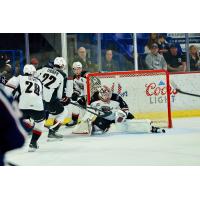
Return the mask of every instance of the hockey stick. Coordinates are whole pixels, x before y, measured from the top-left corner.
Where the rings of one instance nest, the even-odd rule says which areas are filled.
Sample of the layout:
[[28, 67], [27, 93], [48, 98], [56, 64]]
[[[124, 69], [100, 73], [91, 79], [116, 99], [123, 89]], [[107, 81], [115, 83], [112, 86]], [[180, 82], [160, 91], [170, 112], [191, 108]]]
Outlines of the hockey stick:
[[188, 95], [191, 96], [200, 97], [200, 95], [199, 94], [195, 94], [183, 91], [179, 88], [178, 87], [173, 81], [171, 81], [171, 85], [172, 85], [175, 90], [176, 88], [176, 91], [182, 94]]
[[[75, 102], [70, 102], [70, 104], [74, 105], [82, 109], [84, 109], [92, 114], [93, 114], [99, 117], [103, 118], [108, 116], [112, 114], [112, 111], [105, 112], [99, 109], [91, 107], [86, 106], [82, 106], [79, 104], [73, 103]], [[102, 114], [98, 114], [96, 113], [91, 111], [90, 109], [95, 110], [93, 111], [98, 111], [103, 113], [105, 114], [100, 115]]]

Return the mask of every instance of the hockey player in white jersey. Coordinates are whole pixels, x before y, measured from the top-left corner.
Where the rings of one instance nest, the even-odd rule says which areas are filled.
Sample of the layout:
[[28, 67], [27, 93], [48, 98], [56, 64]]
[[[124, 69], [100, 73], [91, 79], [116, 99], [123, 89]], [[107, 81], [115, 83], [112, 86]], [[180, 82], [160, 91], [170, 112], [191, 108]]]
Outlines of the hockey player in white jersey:
[[83, 134], [101, 134], [107, 132], [109, 129], [109, 132], [120, 132], [141, 133], [139, 132], [145, 133], [156, 132], [155, 127], [151, 127], [151, 121], [147, 119], [148, 120], [140, 120], [134, 119], [134, 117], [129, 111], [128, 106], [124, 100], [119, 96], [111, 91], [109, 87], [102, 85], [97, 94], [99, 96], [94, 95], [93, 100], [90, 105], [91, 108], [87, 108], [88, 111], [83, 118], [81, 123], [74, 128], [73, 133], [78, 134], [82, 133]]
[[[82, 64], [79, 62], [74, 62], [72, 66], [74, 74], [73, 79], [73, 91], [72, 95], [70, 99], [71, 102], [77, 104], [81, 106], [86, 106], [86, 78], [85, 76], [87, 72], [82, 70]], [[81, 117], [85, 114], [84, 113], [83, 109], [80, 109], [79, 107], [72, 104], [68, 104], [67, 108], [69, 112], [69, 117], [73, 118], [72, 119], [69, 123], [66, 124], [67, 127], [73, 126], [77, 124], [79, 116]]]
[[[16, 92], [18, 92], [19, 109], [22, 111], [25, 125], [33, 128], [32, 133], [32, 137], [29, 146], [29, 151], [35, 151], [38, 147], [37, 142], [42, 133], [44, 129], [45, 112], [44, 111], [43, 98], [42, 93], [43, 95], [43, 88], [42, 84], [40, 80], [34, 77], [34, 73], [37, 71], [33, 65], [26, 64], [23, 69], [24, 75], [20, 75], [16, 77], [12, 77], [6, 84], [6, 85], [5, 89], [11, 94], [15, 95]], [[30, 123], [30, 119], [34, 120], [33, 124]]]
[[48, 137], [50, 138], [54, 138], [58, 139], [63, 137], [62, 135], [57, 133], [65, 117], [63, 104], [61, 102], [62, 99], [65, 99], [65, 94], [67, 78], [65, 73], [62, 71], [65, 69], [66, 63], [65, 59], [61, 57], [56, 57], [54, 61], [54, 65], [53, 68], [48, 67], [44, 67], [41, 69], [37, 71], [37, 75], [43, 84], [43, 88], [44, 98], [45, 108], [50, 114], [54, 119], [54, 124], [53, 126], [49, 128], [49, 132]]

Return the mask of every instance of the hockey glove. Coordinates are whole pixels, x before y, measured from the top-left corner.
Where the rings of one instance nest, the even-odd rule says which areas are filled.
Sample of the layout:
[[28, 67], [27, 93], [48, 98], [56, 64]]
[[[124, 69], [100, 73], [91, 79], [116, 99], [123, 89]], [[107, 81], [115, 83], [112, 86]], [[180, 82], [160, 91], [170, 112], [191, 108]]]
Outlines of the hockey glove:
[[74, 101], [77, 101], [80, 94], [78, 93], [80, 92], [75, 91], [72, 95], [71, 99]]
[[67, 106], [70, 102], [70, 98], [66, 97], [63, 98], [59, 101], [65, 106]]
[[115, 123], [120, 123], [125, 121], [127, 117], [127, 113], [126, 112], [122, 110], [118, 110], [117, 112], [116, 110]]
[[81, 97], [83, 98], [80, 98], [77, 102], [82, 106], [86, 106], [86, 102], [85, 98]]

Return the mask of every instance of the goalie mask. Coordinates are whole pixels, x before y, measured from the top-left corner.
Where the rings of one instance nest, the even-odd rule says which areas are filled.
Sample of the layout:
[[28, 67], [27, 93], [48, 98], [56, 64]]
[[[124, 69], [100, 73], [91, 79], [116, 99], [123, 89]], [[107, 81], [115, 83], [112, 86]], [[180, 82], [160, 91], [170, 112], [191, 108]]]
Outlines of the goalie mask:
[[24, 66], [23, 73], [29, 75], [34, 75], [36, 71], [36, 67], [35, 69], [34, 65], [30, 64], [27, 64]]
[[99, 98], [103, 101], [105, 102], [110, 101], [112, 94], [112, 92], [110, 88], [104, 85], [105, 86], [102, 86], [99, 90]]
[[72, 67], [74, 74], [79, 75], [81, 74], [82, 70], [82, 66], [81, 62], [74, 62], [72, 66]]
[[56, 67], [62, 70], [65, 68], [66, 64], [66, 62], [64, 58], [62, 57], [56, 57], [54, 60], [54, 67]]

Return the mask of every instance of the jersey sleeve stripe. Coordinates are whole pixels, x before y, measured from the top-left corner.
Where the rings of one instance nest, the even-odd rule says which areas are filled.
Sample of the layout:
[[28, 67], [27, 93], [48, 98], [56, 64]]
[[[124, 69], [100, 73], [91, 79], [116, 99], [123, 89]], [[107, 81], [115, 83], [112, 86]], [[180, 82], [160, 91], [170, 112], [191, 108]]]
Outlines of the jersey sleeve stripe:
[[13, 89], [17, 89], [16, 88], [14, 85], [10, 84], [7, 83], [6, 86]]

